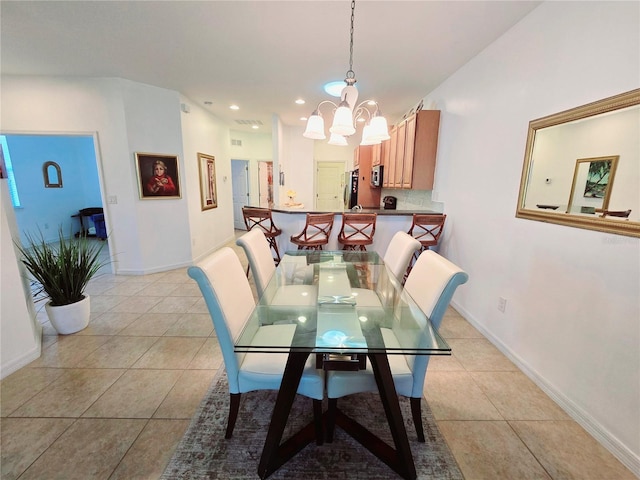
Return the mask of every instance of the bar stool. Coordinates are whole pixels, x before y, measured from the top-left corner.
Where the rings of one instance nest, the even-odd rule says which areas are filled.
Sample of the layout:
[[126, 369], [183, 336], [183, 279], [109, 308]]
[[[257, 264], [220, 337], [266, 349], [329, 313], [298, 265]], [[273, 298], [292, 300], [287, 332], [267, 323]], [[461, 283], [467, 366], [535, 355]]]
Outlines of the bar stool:
[[338, 242], [343, 245], [343, 250], [357, 250], [366, 251], [366, 245], [371, 245], [373, 242], [373, 237], [375, 233], [377, 213], [344, 213], [342, 217], [342, 224], [340, 232], [338, 236]]
[[414, 253], [406, 274], [405, 278], [411, 270], [413, 265], [417, 259], [421, 252], [437, 245], [440, 237], [443, 231], [446, 215], [430, 214], [413, 214], [413, 220], [412, 225], [408, 233], [420, 242], [421, 246], [419, 250]]
[[306, 249], [313, 250], [322, 250], [322, 247], [328, 243], [334, 220], [334, 213], [329, 213], [315, 214], [307, 213], [305, 226], [302, 232], [296, 236], [291, 236], [290, 241], [294, 244], [298, 246], [298, 250], [302, 250]]
[[[276, 240], [276, 237], [282, 233], [282, 230], [276, 227], [273, 221], [271, 210], [266, 208], [247, 207], [243, 207], [242, 210], [245, 224], [248, 232], [255, 227], [260, 228], [263, 232], [275, 254], [274, 259], [275, 264], [278, 265], [281, 259]], [[247, 270], [247, 274], [248, 276], [249, 268]]]

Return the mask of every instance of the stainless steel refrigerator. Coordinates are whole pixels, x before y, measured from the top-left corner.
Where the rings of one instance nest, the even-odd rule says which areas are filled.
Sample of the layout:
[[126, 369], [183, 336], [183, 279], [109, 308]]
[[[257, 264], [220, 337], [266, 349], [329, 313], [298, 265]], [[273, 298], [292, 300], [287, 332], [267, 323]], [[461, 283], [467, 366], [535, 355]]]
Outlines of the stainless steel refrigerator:
[[357, 205], [358, 193], [358, 182], [359, 170], [345, 172], [344, 193], [344, 205], [345, 209], [350, 209]]

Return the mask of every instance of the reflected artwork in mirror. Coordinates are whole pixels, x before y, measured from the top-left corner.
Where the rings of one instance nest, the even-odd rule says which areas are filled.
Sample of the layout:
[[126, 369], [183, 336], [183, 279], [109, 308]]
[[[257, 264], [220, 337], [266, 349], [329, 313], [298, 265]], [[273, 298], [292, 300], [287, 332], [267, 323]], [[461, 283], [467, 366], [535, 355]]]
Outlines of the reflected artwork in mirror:
[[640, 117], [640, 88], [632, 91], [569, 110], [531, 121], [529, 125], [516, 217], [624, 235], [640, 237]]

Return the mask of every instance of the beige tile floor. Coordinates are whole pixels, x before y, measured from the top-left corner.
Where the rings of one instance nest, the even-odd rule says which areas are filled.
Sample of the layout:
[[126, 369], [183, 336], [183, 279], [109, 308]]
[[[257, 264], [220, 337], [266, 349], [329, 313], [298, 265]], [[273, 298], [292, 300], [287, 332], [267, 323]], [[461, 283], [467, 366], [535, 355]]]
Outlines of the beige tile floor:
[[[88, 328], [72, 336], [57, 336], [41, 311], [44, 332], [42, 357], [0, 381], [1, 479], [21, 479], [155, 479], [160, 476], [222, 361], [212, 325], [196, 284], [186, 275], [186, 268], [168, 272], [136, 277], [105, 275], [91, 282], [92, 319]], [[450, 308], [440, 330], [453, 349], [452, 357], [432, 357], [427, 376], [425, 394], [440, 428], [466, 479], [581, 479], [605, 480], [632, 479], [636, 477], [571, 419], [457, 312]], [[246, 258], [240, 249], [232, 245], [245, 265]]]

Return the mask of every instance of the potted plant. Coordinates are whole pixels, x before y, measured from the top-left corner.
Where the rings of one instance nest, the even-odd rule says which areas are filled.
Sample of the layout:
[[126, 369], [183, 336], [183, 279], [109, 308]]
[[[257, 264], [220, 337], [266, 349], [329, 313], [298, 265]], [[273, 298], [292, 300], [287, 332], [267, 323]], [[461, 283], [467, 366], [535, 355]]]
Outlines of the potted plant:
[[89, 281], [96, 275], [100, 268], [109, 263], [99, 257], [104, 245], [90, 242], [85, 236], [81, 235], [75, 238], [66, 239], [60, 227], [59, 232], [59, 242], [57, 246], [46, 242], [41, 231], [38, 239], [27, 233], [27, 246], [15, 243], [22, 256], [22, 262], [35, 281], [39, 288], [34, 294], [35, 298], [43, 292], [50, 298], [45, 307], [49, 320], [59, 334], [70, 334], [82, 330], [88, 325], [90, 317], [90, 298], [84, 292]]

